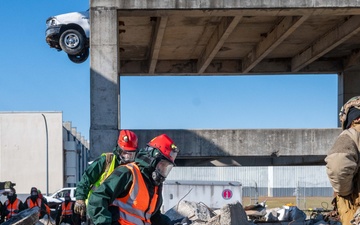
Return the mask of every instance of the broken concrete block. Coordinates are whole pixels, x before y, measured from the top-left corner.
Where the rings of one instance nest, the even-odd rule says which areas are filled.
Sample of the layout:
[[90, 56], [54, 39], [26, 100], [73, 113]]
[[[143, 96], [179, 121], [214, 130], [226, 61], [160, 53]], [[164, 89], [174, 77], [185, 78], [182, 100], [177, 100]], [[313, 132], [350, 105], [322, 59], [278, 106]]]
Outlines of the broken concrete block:
[[185, 217], [189, 218], [191, 221], [204, 222], [208, 221], [214, 215], [207, 206], [201, 203], [192, 202], [183, 200], [177, 205], [170, 209], [165, 213], [172, 221], [181, 219]]
[[220, 211], [220, 214], [210, 219], [206, 225], [240, 225], [238, 224], [245, 225], [250, 225], [254, 223], [248, 221], [245, 211], [240, 202], [237, 201], [236, 203], [230, 204], [225, 205]]

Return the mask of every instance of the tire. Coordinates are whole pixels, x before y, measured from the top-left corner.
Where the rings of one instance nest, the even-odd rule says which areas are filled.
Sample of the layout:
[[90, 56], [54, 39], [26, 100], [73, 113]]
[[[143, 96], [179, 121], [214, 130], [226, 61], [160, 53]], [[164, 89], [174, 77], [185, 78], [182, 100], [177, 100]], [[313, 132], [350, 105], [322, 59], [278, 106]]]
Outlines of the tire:
[[73, 29], [70, 29], [63, 32], [60, 37], [59, 43], [62, 50], [68, 54], [72, 55], [76, 55], [82, 52], [84, 48], [85, 44], [85, 39], [83, 35], [77, 30]]
[[80, 54], [76, 54], [74, 55], [68, 54], [68, 58], [73, 62], [78, 64], [82, 63], [86, 61], [89, 55], [89, 48], [85, 48]]

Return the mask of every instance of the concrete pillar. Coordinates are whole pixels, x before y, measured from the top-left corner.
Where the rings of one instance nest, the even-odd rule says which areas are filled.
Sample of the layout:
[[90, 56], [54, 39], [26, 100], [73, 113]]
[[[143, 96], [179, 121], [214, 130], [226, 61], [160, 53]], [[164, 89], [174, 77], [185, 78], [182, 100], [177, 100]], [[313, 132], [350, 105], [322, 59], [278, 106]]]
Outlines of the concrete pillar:
[[103, 152], [112, 151], [116, 143], [118, 134], [119, 120], [119, 78], [118, 41], [118, 18], [116, 8], [98, 7], [93, 7], [90, 11], [91, 26], [90, 47], [91, 54], [90, 63], [90, 104], [91, 117], [90, 136], [90, 159], [96, 158]]
[[[344, 103], [348, 101], [351, 97], [360, 95], [360, 71], [345, 71], [341, 73], [339, 73], [338, 80], [338, 112]], [[340, 121], [339, 121], [337, 126], [341, 127]]]
[[273, 197], [274, 185], [274, 170], [273, 166], [269, 166], [268, 169], [268, 183], [267, 187], [268, 191], [268, 197]]

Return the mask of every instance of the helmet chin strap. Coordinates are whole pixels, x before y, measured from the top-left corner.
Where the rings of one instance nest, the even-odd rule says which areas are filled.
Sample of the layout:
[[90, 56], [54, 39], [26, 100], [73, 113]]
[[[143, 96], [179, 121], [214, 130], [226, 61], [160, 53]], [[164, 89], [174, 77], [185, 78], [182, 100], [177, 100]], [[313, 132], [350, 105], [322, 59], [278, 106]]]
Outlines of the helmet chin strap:
[[153, 184], [156, 186], [158, 186], [165, 181], [165, 177], [163, 177], [160, 173], [155, 170], [155, 171], [152, 172], [152, 176]]

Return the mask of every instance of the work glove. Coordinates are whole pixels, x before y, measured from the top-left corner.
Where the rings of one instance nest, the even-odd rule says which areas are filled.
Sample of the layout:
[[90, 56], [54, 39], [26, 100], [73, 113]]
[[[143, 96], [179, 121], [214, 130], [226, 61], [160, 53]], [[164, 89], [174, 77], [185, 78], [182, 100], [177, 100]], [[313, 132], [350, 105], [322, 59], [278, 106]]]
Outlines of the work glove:
[[80, 214], [81, 216], [85, 216], [86, 212], [86, 208], [85, 201], [83, 200], [76, 200], [74, 207], [74, 211], [76, 214]]

